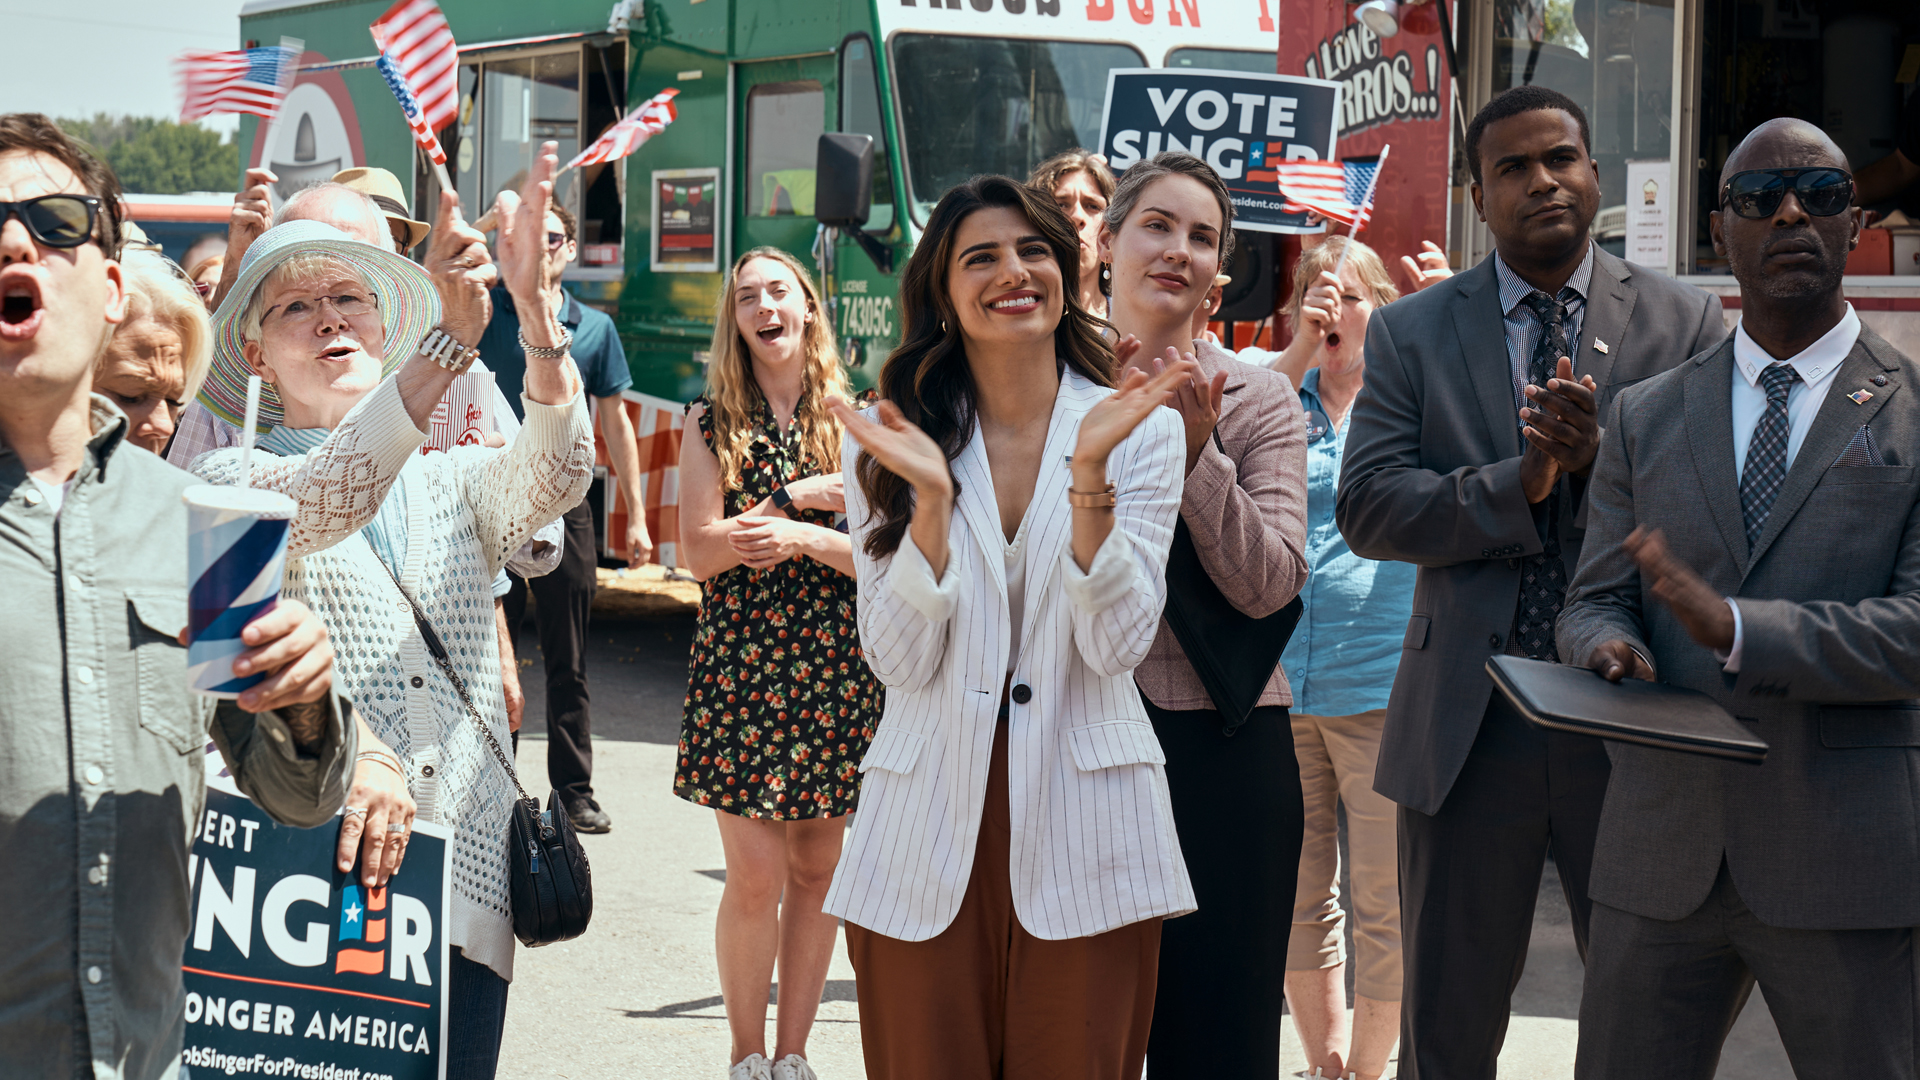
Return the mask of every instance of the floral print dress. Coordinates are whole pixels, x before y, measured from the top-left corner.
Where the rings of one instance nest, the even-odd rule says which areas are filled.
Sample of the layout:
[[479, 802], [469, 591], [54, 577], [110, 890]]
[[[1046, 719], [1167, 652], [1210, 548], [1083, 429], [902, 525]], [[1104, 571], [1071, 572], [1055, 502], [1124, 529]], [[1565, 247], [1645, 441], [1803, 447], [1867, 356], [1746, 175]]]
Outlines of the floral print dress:
[[[880, 717], [883, 691], [864, 660], [856, 625], [856, 585], [854, 579], [821, 562], [802, 555], [762, 570], [737, 565], [703, 583], [673, 792], [686, 800], [749, 818], [794, 820], [840, 816], [854, 811], [860, 782], [858, 767]], [[763, 400], [739, 485], [724, 494], [724, 514], [730, 517], [744, 513], [779, 487], [824, 471], [802, 448], [795, 432], [784, 438]], [[712, 450], [711, 403], [703, 396], [689, 404], [704, 406], [699, 429]], [[794, 511], [801, 521], [833, 528], [832, 512]]]

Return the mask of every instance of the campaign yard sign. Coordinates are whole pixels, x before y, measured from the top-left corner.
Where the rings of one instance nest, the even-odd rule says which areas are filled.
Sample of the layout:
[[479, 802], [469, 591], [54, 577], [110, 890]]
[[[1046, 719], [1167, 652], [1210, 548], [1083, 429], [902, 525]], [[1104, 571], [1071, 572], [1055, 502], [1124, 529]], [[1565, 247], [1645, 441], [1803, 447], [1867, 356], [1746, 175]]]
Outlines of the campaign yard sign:
[[442, 1080], [446, 1023], [448, 832], [416, 820], [402, 871], [380, 889], [370, 889], [334, 866], [338, 821], [309, 830], [279, 826], [246, 797], [211, 784], [190, 858], [193, 922], [183, 965], [186, 999], [185, 1075], [198, 1079], [242, 1074], [332, 1080]]
[[1340, 96], [1340, 84], [1327, 80], [1285, 75], [1190, 69], [1110, 69], [1100, 148], [1116, 174], [1163, 151], [1179, 149], [1204, 159], [1224, 180], [1235, 205], [1234, 228], [1277, 233], [1320, 232], [1323, 225], [1309, 225], [1305, 213], [1285, 213], [1274, 163], [1291, 160], [1333, 160]]

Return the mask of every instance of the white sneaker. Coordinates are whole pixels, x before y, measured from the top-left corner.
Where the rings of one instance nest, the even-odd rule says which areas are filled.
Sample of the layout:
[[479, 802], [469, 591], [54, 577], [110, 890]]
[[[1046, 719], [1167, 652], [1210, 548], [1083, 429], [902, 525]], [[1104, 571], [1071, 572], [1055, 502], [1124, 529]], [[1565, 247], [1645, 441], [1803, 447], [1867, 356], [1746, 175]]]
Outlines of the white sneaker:
[[774, 1067], [764, 1055], [755, 1052], [729, 1068], [728, 1080], [772, 1080]]
[[791, 1054], [772, 1065], [772, 1080], [818, 1080], [817, 1076], [806, 1060], [797, 1054]]

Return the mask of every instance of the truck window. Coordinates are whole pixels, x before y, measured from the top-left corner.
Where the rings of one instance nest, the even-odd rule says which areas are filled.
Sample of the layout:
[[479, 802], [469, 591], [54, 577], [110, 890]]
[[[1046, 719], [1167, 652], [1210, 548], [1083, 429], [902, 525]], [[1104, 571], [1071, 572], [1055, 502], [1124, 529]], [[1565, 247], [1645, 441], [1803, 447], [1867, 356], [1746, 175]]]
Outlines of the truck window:
[[1036, 164], [1055, 153], [1077, 146], [1094, 147], [1098, 143], [1109, 68], [1144, 68], [1144, 58], [1132, 47], [1118, 44], [984, 38], [902, 33], [891, 39], [892, 70], [903, 75], [895, 80], [910, 196], [921, 219], [947, 190], [977, 173], [998, 173], [1024, 179]]
[[843, 45], [840, 79], [840, 131], [873, 136], [875, 155], [871, 212], [865, 229], [876, 233], [889, 231], [893, 223], [892, 186], [886, 132], [883, 124], [873, 46], [865, 36], [850, 37]]
[[1185, 68], [1247, 72], [1270, 74], [1277, 72], [1275, 53], [1260, 51], [1182, 47], [1168, 52], [1165, 67], [1178, 69]]
[[[490, 203], [497, 191], [520, 189], [539, 143], [549, 140], [558, 141], [558, 158], [563, 164], [579, 152], [581, 56], [578, 48], [565, 51], [487, 61], [483, 68], [481, 106], [483, 171], [481, 189], [483, 200]], [[554, 199], [578, 212], [574, 189], [575, 177], [571, 172], [555, 183]]]
[[824, 131], [824, 90], [818, 81], [759, 84], [750, 91], [747, 106], [747, 143], [746, 150], [748, 215], [754, 217], [813, 216], [815, 203], [815, 169], [819, 137]]

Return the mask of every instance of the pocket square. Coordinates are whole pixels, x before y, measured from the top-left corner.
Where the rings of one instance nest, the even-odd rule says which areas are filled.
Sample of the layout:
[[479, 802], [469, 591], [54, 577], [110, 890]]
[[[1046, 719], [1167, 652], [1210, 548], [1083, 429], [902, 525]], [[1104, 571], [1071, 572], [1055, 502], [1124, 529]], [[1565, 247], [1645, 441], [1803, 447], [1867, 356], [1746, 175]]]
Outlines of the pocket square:
[[1833, 463], [1833, 467], [1882, 466], [1886, 463], [1877, 447], [1870, 425], [1864, 425], [1857, 430], [1847, 446]]

